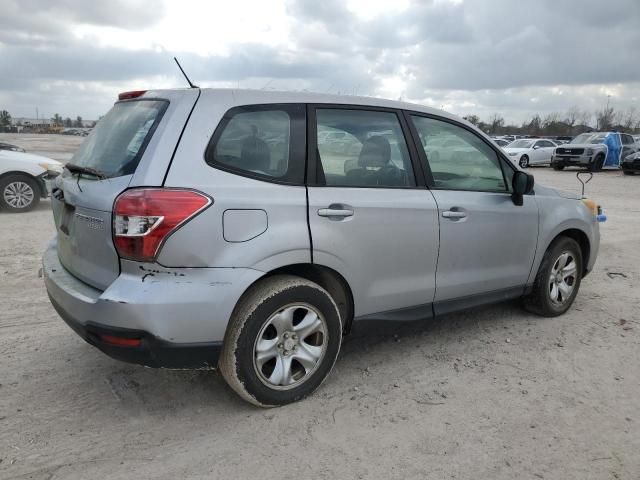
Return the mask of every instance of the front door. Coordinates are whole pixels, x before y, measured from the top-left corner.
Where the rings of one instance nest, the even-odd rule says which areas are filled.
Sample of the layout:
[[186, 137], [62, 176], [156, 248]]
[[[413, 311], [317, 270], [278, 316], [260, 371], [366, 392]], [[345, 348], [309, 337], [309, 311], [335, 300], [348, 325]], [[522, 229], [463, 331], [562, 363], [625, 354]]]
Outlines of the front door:
[[310, 162], [315, 178], [308, 187], [309, 219], [314, 263], [332, 268], [342, 274], [352, 288], [357, 318], [384, 313], [381, 318], [405, 318], [430, 316], [435, 290], [435, 273], [438, 250], [438, 210], [430, 190], [417, 187], [400, 116], [394, 110], [378, 110], [344, 107], [317, 106], [310, 109]]
[[[488, 143], [472, 130], [442, 119], [410, 115], [415, 134], [423, 146], [422, 159], [430, 176], [430, 187], [438, 206], [440, 226], [440, 247], [436, 278], [435, 313], [442, 313], [459, 308], [521, 294], [528, 278], [536, 250], [538, 231], [538, 209], [534, 196], [525, 196], [523, 206], [516, 206], [511, 199], [510, 186], [514, 170]], [[441, 139], [453, 137], [461, 140], [465, 146], [457, 147], [459, 152], [441, 152], [434, 156], [434, 149], [447, 148]]]

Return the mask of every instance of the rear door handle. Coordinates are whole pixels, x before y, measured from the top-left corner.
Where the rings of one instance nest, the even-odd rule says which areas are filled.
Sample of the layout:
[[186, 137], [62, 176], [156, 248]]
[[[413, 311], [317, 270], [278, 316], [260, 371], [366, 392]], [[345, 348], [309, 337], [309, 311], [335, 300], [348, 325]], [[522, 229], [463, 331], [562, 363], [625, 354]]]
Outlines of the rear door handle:
[[449, 210], [451, 211], [444, 211], [442, 214], [443, 217], [448, 218], [455, 218], [453, 219], [460, 218], [466, 218], [467, 216], [466, 212], [460, 211], [455, 211]]
[[322, 217], [348, 217], [353, 216], [354, 212], [353, 210], [347, 209], [322, 208], [318, 210], [318, 215]]

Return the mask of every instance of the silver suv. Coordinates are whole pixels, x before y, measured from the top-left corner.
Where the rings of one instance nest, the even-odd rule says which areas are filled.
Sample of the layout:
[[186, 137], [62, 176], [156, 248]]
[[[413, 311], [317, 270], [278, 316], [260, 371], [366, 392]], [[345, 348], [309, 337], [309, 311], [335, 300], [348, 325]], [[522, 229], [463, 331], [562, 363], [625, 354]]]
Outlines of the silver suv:
[[600, 245], [595, 203], [537, 185], [531, 175], [517, 169], [488, 137], [468, 123], [436, 109], [372, 98], [198, 88], [124, 93], [83, 144], [54, 185], [52, 204], [57, 234], [43, 255], [45, 282], [51, 301], [62, 318], [85, 340], [112, 357], [152, 367], [181, 368], [219, 368], [231, 387], [247, 401], [262, 406], [282, 405], [302, 398], [316, 389], [334, 366], [343, 336], [358, 324], [375, 328], [375, 321], [418, 320], [522, 296], [528, 309], [545, 316], [562, 315], [574, 301], [582, 278], [592, 269]]

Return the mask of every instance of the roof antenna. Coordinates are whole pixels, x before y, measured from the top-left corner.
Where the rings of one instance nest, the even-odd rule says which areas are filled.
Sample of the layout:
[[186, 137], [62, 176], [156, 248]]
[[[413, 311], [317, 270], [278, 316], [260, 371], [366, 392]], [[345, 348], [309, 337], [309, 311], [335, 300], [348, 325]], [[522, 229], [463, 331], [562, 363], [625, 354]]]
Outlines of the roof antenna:
[[174, 59], [180, 70], [187, 81], [191, 89], [192, 88], [199, 88], [198, 86], [193, 84], [183, 69], [178, 60], [175, 56]]

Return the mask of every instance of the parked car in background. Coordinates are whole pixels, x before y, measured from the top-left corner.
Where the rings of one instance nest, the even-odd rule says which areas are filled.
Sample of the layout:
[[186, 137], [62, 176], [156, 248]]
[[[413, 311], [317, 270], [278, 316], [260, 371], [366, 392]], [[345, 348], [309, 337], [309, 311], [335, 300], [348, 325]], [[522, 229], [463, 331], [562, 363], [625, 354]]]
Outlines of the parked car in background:
[[25, 151], [24, 149], [15, 145], [3, 142], [0, 142], [0, 150], [3, 150], [20, 152], [24, 153]]
[[37, 206], [41, 198], [46, 198], [49, 194], [52, 180], [62, 172], [63, 164], [55, 160], [49, 158], [16, 151], [0, 149], [0, 209], [6, 212], [17, 213], [31, 210]]
[[[52, 303], [63, 319], [88, 342], [114, 358], [155, 367], [186, 368], [220, 368], [223, 377], [243, 399], [260, 406], [282, 405], [301, 399], [317, 389], [334, 366], [343, 338], [357, 322], [419, 320], [496, 301], [524, 297], [527, 308], [545, 317], [566, 313], [577, 296], [581, 280], [594, 266], [600, 241], [596, 203], [534, 183], [532, 176], [516, 168], [501, 149], [473, 125], [440, 110], [382, 99], [301, 93], [193, 88], [124, 93], [56, 179], [51, 201], [57, 234], [43, 254], [44, 281]], [[340, 147], [320, 132], [345, 133], [349, 140]]]
[[633, 138], [636, 144], [639, 145], [640, 145], [640, 135], [633, 135]]
[[510, 141], [502, 138], [495, 138], [493, 139], [496, 144], [501, 147], [505, 147], [511, 143]]
[[628, 175], [632, 175], [640, 172], [640, 151], [636, 152], [626, 156], [621, 164], [622, 169], [624, 174]]
[[631, 135], [618, 132], [593, 132], [580, 134], [567, 144], [560, 146], [556, 149], [551, 162], [552, 167], [556, 170], [561, 170], [568, 166], [577, 166], [586, 168], [593, 172], [603, 169], [619, 169], [621, 162], [626, 156], [635, 152], [640, 148], [635, 142]]
[[549, 139], [518, 139], [506, 146], [504, 149], [512, 160], [523, 168], [527, 168], [530, 165], [535, 165], [550, 164], [552, 155], [557, 145]]

